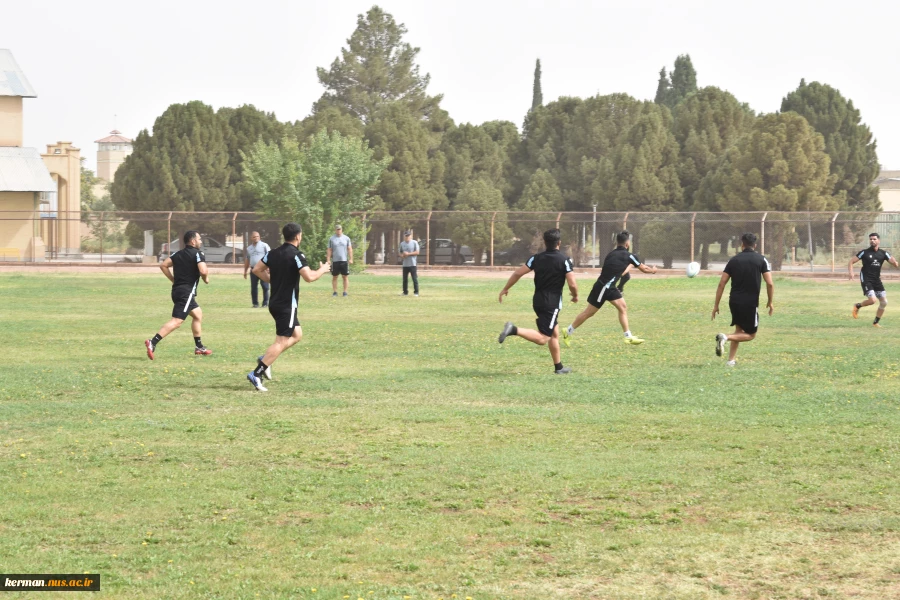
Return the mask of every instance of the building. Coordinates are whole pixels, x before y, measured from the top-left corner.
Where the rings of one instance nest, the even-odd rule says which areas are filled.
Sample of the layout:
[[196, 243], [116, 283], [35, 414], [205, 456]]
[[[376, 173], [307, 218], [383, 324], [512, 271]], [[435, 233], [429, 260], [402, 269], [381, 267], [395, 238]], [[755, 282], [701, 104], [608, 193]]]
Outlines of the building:
[[[57, 203], [58, 186], [36, 148], [23, 148], [23, 98], [36, 98], [35, 92], [9, 50], [0, 48], [0, 261], [44, 261], [46, 256], [43, 232], [42, 214], [51, 214]], [[75, 184], [76, 193], [80, 194], [80, 177]]]
[[119, 131], [114, 129], [110, 133], [110, 135], [95, 141], [98, 143], [97, 162], [97, 177], [110, 184], [114, 179], [115, 173], [119, 166], [124, 162], [126, 157], [132, 153], [133, 147], [132, 140], [121, 135]]
[[873, 184], [879, 187], [879, 198], [882, 205], [882, 209], [887, 212], [900, 211], [900, 171], [881, 171]]

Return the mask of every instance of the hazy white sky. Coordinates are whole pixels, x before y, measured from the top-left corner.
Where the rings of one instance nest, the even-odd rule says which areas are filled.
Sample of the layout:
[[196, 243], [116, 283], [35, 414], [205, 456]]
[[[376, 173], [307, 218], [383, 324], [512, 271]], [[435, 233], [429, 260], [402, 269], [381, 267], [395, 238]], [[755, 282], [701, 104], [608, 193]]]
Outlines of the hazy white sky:
[[[900, 42], [896, 35], [900, 1], [771, 1], [737, 2], [686, 0], [675, 2], [632, 1], [628, 2], [508, 0], [455, 0], [448, 2], [382, 0], [378, 3], [409, 29], [407, 40], [420, 48], [419, 65], [432, 76], [430, 93], [444, 93], [444, 106], [457, 123], [505, 119], [520, 125], [530, 104], [534, 58], [542, 59], [544, 102], [566, 95], [583, 97], [621, 91], [642, 99], [654, 97], [660, 66], [670, 68], [677, 54], [690, 53], [701, 85], [717, 85], [760, 112], [778, 111], [782, 98], [803, 79], [828, 83], [853, 100], [877, 138], [879, 159], [886, 168], [900, 169]], [[61, 139], [75, 142], [94, 169], [97, 140], [116, 127], [132, 138], [173, 103], [200, 100], [216, 107], [252, 104], [287, 120], [303, 119], [322, 92], [315, 68], [330, 65], [356, 26], [356, 16], [372, 6], [372, 0], [169, 1], [142, 2], [96, 0], [83, 2], [0, 0], [0, 48], [10, 48], [39, 96], [25, 101], [25, 143], [38, 148]]]

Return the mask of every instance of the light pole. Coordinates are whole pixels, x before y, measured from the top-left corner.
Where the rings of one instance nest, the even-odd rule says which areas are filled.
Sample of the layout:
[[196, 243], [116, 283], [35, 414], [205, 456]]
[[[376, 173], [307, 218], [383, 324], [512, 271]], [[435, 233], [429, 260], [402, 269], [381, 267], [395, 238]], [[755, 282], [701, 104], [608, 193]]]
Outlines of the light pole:
[[597, 262], [597, 243], [596, 234], [597, 236], [596, 214], [597, 204], [592, 204], [593, 212], [593, 221], [592, 244], [592, 263], [594, 268], [598, 267]]

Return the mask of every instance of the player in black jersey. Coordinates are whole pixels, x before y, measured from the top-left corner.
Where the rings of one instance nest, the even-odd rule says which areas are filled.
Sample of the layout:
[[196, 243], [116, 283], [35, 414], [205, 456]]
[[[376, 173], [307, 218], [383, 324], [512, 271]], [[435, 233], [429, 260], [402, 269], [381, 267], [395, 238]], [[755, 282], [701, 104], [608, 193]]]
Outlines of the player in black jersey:
[[[200, 234], [196, 231], [190, 230], [183, 235], [184, 248], [176, 252], [161, 263], [160, 268], [163, 273], [172, 283], [171, 297], [174, 305], [171, 318], [154, 337], [145, 341], [145, 345], [148, 357], [153, 360], [156, 347], [161, 340], [180, 326], [189, 314], [192, 319], [191, 327], [195, 342], [195, 355], [209, 355], [213, 352], [202, 345], [201, 336], [202, 311], [196, 301], [198, 284], [201, 278], [208, 285], [208, 271], [204, 255], [200, 248], [202, 243]], [[174, 274], [169, 270], [174, 268]]]
[[[587, 299], [588, 305], [563, 332], [563, 341], [569, 346], [569, 338], [574, 334], [575, 330], [596, 313], [603, 304], [608, 301], [617, 309], [619, 321], [624, 333], [624, 342], [631, 344], [641, 344], [644, 340], [632, 335], [629, 327], [626, 304], [621, 292], [623, 278], [631, 268], [636, 268], [645, 273], [655, 274], [658, 269], [643, 264], [638, 257], [630, 252], [630, 232], [623, 231], [616, 235], [617, 247], [606, 256], [600, 275], [594, 285]], [[619, 287], [614, 286], [617, 281], [621, 283]]]
[[499, 300], [502, 304], [503, 299], [522, 276], [533, 270], [535, 290], [533, 297], [533, 309], [536, 314], [537, 330], [518, 328], [511, 322], [506, 323], [498, 339], [501, 345], [509, 335], [518, 336], [539, 345], [549, 345], [549, 349], [554, 365], [554, 372], [561, 375], [570, 373], [571, 369], [562, 365], [559, 338], [558, 318], [562, 305], [562, 289], [564, 284], [568, 284], [573, 303], [578, 301], [577, 283], [573, 272], [574, 266], [571, 259], [559, 250], [560, 240], [560, 230], [552, 229], [543, 233], [546, 251], [531, 257], [511, 275], [506, 285], [499, 295]]
[[329, 271], [331, 265], [325, 260], [317, 271], [310, 270], [306, 257], [298, 248], [302, 238], [302, 230], [300, 224], [288, 223], [282, 229], [285, 244], [268, 252], [253, 268], [252, 273], [261, 280], [271, 284], [269, 307], [269, 311], [275, 321], [276, 331], [275, 341], [259, 359], [256, 368], [247, 375], [247, 379], [258, 391], [269, 391], [262, 385], [261, 376], [271, 379], [271, 365], [282, 353], [302, 339], [302, 329], [299, 324], [297, 316], [300, 278], [309, 283], [315, 281]]
[[870, 247], [859, 252], [850, 260], [848, 267], [850, 280], [854, 279], [853, 268], [854, 263], [861, 261], [860, 282], [866, 299], [864, 302], [855, 304], [852, 310], [852, 318], [858, 318], [858, 312], [860, 308], [874, 304], [877, 297], [879, 305], [873, 325], [875, 327], [882, 327], [879, 323], [884, 313], [887, 303], [886, 292], [880, 277], [882, 265], [886, 262], [890, 262], [894, 267], [898, 267], [898, 261], [886, 251], [880, 249], [880, 236], [876, 233], [871, 233], [869, 237]]
[[735, 366], [735, 359], [739, 343], [751, 341], [755, 338], [759, 322], [758, 311], [759, 297], [761, 289], [761, 278], [766, 281], [768, 314], [771, 316], [773, 312], [774, 287], [769, 262], [755, 250], [758, 237], [752, 233], [746, 233], [741, 236], [743, 250], [729, 260], [720, 279], [716, 294], [712, 317], [713, 321], [719, 312], [719, 304], [727, 283], [731, 278], [731, 287], [729, 305], [735, 330], [732, 334], [720, 333], [716, 335], [716, 355], [722, 356], [726, 340], [731, 342], [727, 366]]

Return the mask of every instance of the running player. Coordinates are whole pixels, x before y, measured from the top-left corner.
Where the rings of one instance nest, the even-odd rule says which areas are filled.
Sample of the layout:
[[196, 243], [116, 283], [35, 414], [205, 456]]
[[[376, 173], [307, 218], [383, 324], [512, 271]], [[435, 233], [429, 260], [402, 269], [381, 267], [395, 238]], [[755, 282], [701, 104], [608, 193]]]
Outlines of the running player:
[[498, 340], [501, 345], [509, 335], [518, 336], [541, 346], [549, 344], [549, 349], [554, 365], [554, 374], [563, 375], [571, 372], [571, 368], [562, 365], [559, 341], [558, 314], [562, 307], [562, 289], [564, 284], [568, 284], [573, 303], [578, 301], [577, 283], [573, 270], [573, 261], [559, 250], [561, 234], [558, 228], [544, 231], [543, 237], [547, 251], [532, 256], [512, 274], [499, 296], [500, 303], [518, 280], [530, 271], [534, 271], [534, 283], [533, 308], [536, 314], [537, 330], [517, 328], [512, 322], [506, 322]]
[[276, 331], [275, 341], [258, 360], [257, 367], [247, 375], [247, 379], [259, 391], [269, 391], [263, 385], [260, 378], [264, 375], [271, 380], [271, 366], [282, 353], [302, 339], [302, 329], [298, 322], [297, 313], [300, 277], [307, 282], [313, 282], [329, 271], [330, 266], [327, 261], [323, 262], [318, 270], [313, 271], [309, 268], [306, 257], [298, 248], [302, 238], [302, 230], [300, 224], [288, 223], [282, 229], [285, 244], [266, 254], [253, 269], [253, 273], [262, 280], [271, 283], [271, 293], [269, 305], [269, 311], [275, 321]]
[[630, 252], [630, 232], [623, 231], [616, 235], [617, 247], [606, 256], [600, 275], [594, 285], [587, 299], [588, 305], [576, 318], [573, 322], [563, 333], [563, 341], [568, 346], [570, 337], [574, 334], [575, 330], [596, 313], [603, 304], [608, 301], [617, 309], [619, 321], [624, 333], [624, 342], [631, 344], [641, 344], [644, 340], [632, 335], [629, 326], [627, 312], [627, 306], [620, 290], [615, 285], [630, 268], [634, 267], [645, 273], [652, 274], [657, 272], [657, 268], [643, 264], [637, 256]]
[[880, 277], [882, 265], [886, 262], [890, 262], [894, 267], [898, 267], [898, 261], [886, 251], [880, 249], [880, 236], [876, 233], [871, 233], [869, 237], [870, 247], [859, 252], [851, 259], [848, 266], [849, 272], [849, 279], [854, 279], [853, 264], [859, 261], [863, 262], [860, 274], [860, 282], [862, 286], [863, 294], [867, 297], [864, 302], [855, 304], [852, 310], [852, 316], [858, 319], [858, 312], [860, 308], [874, 304], [877, 297], [879, 304], [873, 326], [880, 328], [880, 320], [884, 313], [887, 303], [886, 292]]
[[[174, 304], [171, 318], [153, 338], [144, 340], [148, 358], [153, 361], [156, 347], [160, 341], [182, 324], [189, 314], [192, 319], [191, 327], [194, 337], [196, 355], [211, 355], [212, 351], [204, 347], [201, 340], [202, 311], [196, 301], [198, 283], [201, 278], [208, 285], [208, 271], [204, 254], [200, 249], [202, 243], [200, 233], [191, 229], [183, 235], [184, 248], [176, 252], [161, 263], [160, 268], [163, 273], [172, 283], [171, 297]], [[170, 271], [174, 268], [174, 274]]]
[[742, 237], [742, 252], [731, 258], [726, 265], [717, 289], [712, 317], [713, 321], [719, 311], [720, 301], [729, 277], [732, 281], [729, 300], [729, 306], [735, 331], [731, 334], [720, 333], [716, 335], [716, 355], [723, 356], [725, 341], [731, 341], [727, 366], [734, 367], [739, 343], [751, 341], [755, 338], [759, 322], [758, 311], [759, 297], [761, 289], [761, 277], [766, 281], [768, 314], [771, 316], [773, 312], [774, 287], [769, 262], [755, 250], [758, 237], [752, 233], [744, 233]]

